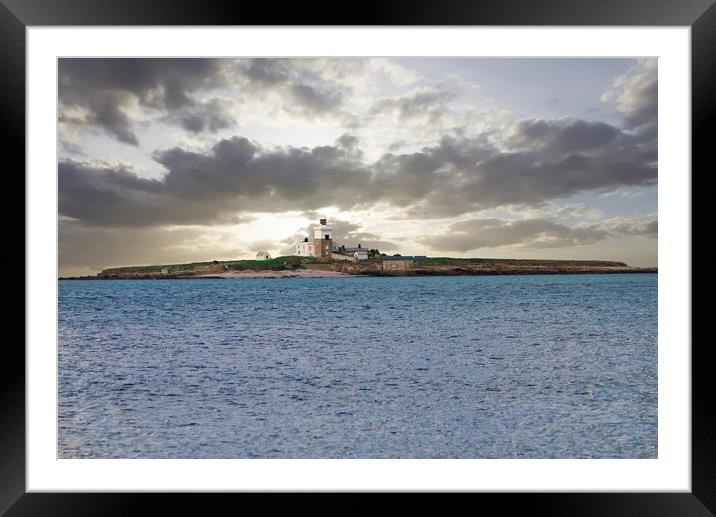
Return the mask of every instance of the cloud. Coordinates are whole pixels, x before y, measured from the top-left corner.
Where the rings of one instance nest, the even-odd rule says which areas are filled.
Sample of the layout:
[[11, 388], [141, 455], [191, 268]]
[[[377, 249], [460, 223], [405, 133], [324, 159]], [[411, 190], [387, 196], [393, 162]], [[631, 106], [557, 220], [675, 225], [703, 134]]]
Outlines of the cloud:
[[167, 116], [165, 120], [171, 123], [177, 124], [189, 132], [197, 134], [205, 131], [215, 133], [220, 130], [235, 126], [236, 122], [231, 113], [233, 103], [229, 100], [217, 98], [201, 101], [176, 111]]
[[290, 114], [311, 120], [315, 118], [326, 117], [342, 118], [347, 116], [341, 109], [353, 92], [353, 86], [345, 80], [347, 75], [355, 72], [355, 65], [364, 68], [364, 61], [357, 60], [353, 63], [349, 61], [295, 58], [257, 58], [237, 61], [235, 80], [239, 88], [249, 91], [256, 98], [265, 100], [271, 95], [277, 95], [281, 100], [280, 109]]
[[455, 98], [457, 93], [451, 91], [438, 88], [428, 87], [421, 87], [410, 91], [400, 96], [382, 98], [376, 101], [371, 108], [371, 114], [379, 114], [392, 113], [401, 121], [425, 116], [425, 110], [431, 110], [431, 116], [439, 116], [441, 110], [435, 109], [441, 106], [446, 102]]
[[281, 211], [322, 207], [335, 202], [344, 206], [354, 206], [368, 201], [370, 173], [357, 159], [361, 155], [350, 145], [351, 137], [341, 137], [335, 146], [322, 146], [311, 149], [291, 148], [264, 149], [244, 138], [237, 137], [220, 141], [206, 154], [175, 148], [155, 153], [155, 160], [169, 171], [160, 179], [144, 179], [131, 170], [121, 166], [114, 167], [70, 161], [59, 162], [59, 210], [61, 214], [95, 225], [126, 226], [172, 224], [198, 224], [236, 222], [241, 212], [254, 211]]
[[[424, 218], [440, 217], [505, 206], [537, 206], [554, 199], [568, 197], [584, 191], [606, 191], [628, 186], [635, 187], [656, 185], [657, 168], [641, 144], [619, 135], [587, 144], [588, 124], [558, 144], [558, 135], [576, 124], [568, 126], [555, 128], [549, 125], [535, 135], [517, 130], [522, 139], [531, 138], [528, 150], [509, 151], [497, 148], [483, 137], [446, 136], [437, 144], [412, 153], [397, 154], [386, 153], [373, 163], [365, 163], [355, 135], [343, 135], [334, 144], [310, 148], [282, 147], [266, 148], [241, 136], [220, 140], [206, 153], [177, 148], [154, 152], [154, 158], [167, 172], [159, 179], [145, 180], [126, 167], [99, 166], [85, 162], [64, 161], [59, 164], [59, 213], [94, 224], [114, 225], [223, 223], [244, 212], [263, 211], [313, 210], [328, 206], [346, 209], [370, 207], [379, 203], [405, 209], [406, 214]], [[599, 127], [597, 133], [612, 133], [618, 130]], [[522, 127], [533, 127], [537, 124], [523, 123]]]
[[[568, 225], [546, 216], [511, 220], [493, 218], [473, 219], [458, 222], [448, 225], [442, 233], [435, 233], [417, 240], [436, 251], [453, 252], [466, 252], [479, 249], [508, 246], [535, 249], [568, 247], [592, 244], [612, 236], [627, 235], [656, 239], [658, 234], [658, 223], [656, 218], [629, 218], [619, 217], [586, 224]], [[582, 216], [584, 207], [574, 205], [556, 211], [557, 216]]]
[[656, 218], [646, 219], [618, 219], [612, 220], [611, 231], [626, 235], [640, 236], [655, 239], [658, 237], [658, 221]]
[[408, 67], [386, 58], [373, 58], [368, 61], [368, 66], [371, 70], [378, 71], [386, 74], [393, 85], [401, 87], [408, 86], [416, 82], [421, 79], [420, 75]]
[[[346, 60], [344, 65], [338, 60], [303, 59], [153, 58], [61, 58], [59, 62], [59, 117], [61, 138], [68, 139], [81, 130], [102, 130], [120, 142], [138, 146], [137, 125], [153, 117], [179, 126], [192, 133], [214, 132], [234, 125], [232, 109], [236, 104], [247, 103], [256, 109], [267, 110], [266, 103], [275, 95], [277, 107], [285, 112], [311, 120], [317, 117], [348, 117], [340, 109], [354, 89], [350, 84], [340, 80], [359, 69], [367, 69], [370, 60]], [[233, 101], [211, 95], [218, 91], [233, 94]]]
[[475, 219], [454, 223], [448, 226], [444, 234], [436, 234], [417, 240], [434, 250], [450, 252], [465, 252], [477, 249], [517, 245], [532, 248], [552, 248], [590, 244], [605, 239], [609, 233], [595, 225], [573, 227], [569, 227], [547, 219], [501, 220], [493, 219]]
[[[224, 72], [225, 60], [196, 58], [111, 58], [61, 58], [58, 65], [59, 121], [72, 126], [96, 126], [106, 131], [124, 144], [139, 145], [133, 126], [141, 116], [139, 108], [169, 112], [197, 104], [191, 95], [195, 92], [218, 87], [226, 82], [227, 77]], [[83, 117], [70, 118], [65, 114], [74, 111], [83, 113]]]
[[289, 82], [291, 77], [290, 60], [285, 59], [254, 58], [238, 64], [246, 78], [253, 82], [265, 86], [273, 86], [285, 84]]
[[563, 217], [595, 220], [600, 218], [603, 216], [603, 212], [599, 209], [581, 204], [576, 205], [568, 205], [563, 207], [559, 207], [556, 209], [556, 213], [559, 217]]
[[299, 83], [290, 85], [290, 91], [294, 99], [297, 100], [304, 110], [316, 113], [324, 113], [333, 111], [343, 103], [343, 93], [337, 88], [331, 88], [324, 86], [319, 86]]
[[583, 153], [569, 150], [569, 145], [554, 146], [549, 152], [538, 150], [505, 151], [499, 149], [479, 138], [444, 137], [438, 145], [425, 148], [417, 153], [398, 155], [385, 155], [376, 166], [386, 173], [380, 176], [383, 190], [391, 196], [395, 205], [410, 207], [408, 213], [416, 217], [439, 217], [510, 205], [523, 206], [535, 206], [554, 199], [565, 198], [585, 191], [605, 191], [627, 186], [641, 187], [655, 185], [657, 181], [657, 167], [637, 142], [626, 142], [614, 150], [608, 145]]
[[534, 149], [552, 153], [583, 153], [603, 148], [614, 141], [622, 135], [619, 129], [609, 124], [601, 122], [591, 122], [575, 119], [565, 119], [551, 120], [537, 119], [535, 120], [525, 120], [518, 122], [507, 139], [508, 146], [515, 148]]
[[67, 161], [58, 164], [59, 184], [58, 192], [59, 214], [98, 226], [138, 226], [167, 224], [172, 225], [189, 225], [205, 223], [237, 223], [247, 218], [238, 216], [236, 212], [231, 213], [225, 212], [203, 199], [179, 198], [170, 192], [165, 181], [144, 179], [132, 171], [123, 167], [112, 167]]
[[388, 132], [389, 138], [394, 139], [408, 138], [415, 145], [421, 143], [434, 143], [437, 136], [451, 130], [469, 131], [473, 134], [481, 129], [481, 124], [475, 119], [486, 118], [484, 114], [477, 115], [473, 111], [462, 106], [455, 111], [451, 103], [463, 93], [466, 87], [451, 80], [450, 84], [443, 82], [436, 86], [419, 86], [399, 95], [387, 96], [371, 100], [368, 111], [359, 118], [358, 126], [377, 128], [390, 128]]
[[615, 79], [611, 88], [603, 94], [601, 100], [608, 103], [615, 103], [618, 110], [624, 114], [627, 128], [639, 131], [651, 137], [656, 138], [658, 118], [658, 85], [657, 66], [658, 62], [656, 58], [644, 58], [638, 60], [628, 73]]

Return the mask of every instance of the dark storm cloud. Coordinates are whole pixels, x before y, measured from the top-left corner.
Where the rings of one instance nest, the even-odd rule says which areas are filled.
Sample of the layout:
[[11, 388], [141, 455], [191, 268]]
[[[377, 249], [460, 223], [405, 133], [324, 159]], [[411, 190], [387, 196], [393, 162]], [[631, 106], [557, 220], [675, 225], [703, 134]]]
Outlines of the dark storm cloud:
[[237, 79], [242, 82], [243, 87], [259, 98], [273, 92], [283, 95], [289, 100], [283, 108], [292, 113], [297, 113], [310, 118], [338, 113], [351, 89], [344, 84], [323, 78], [311, 65], [317, 61], [302, 59], [283, 59], [255, 58], [247, 60], [238, 61], [236, 67]]
[[352, 151], [341, 146], [321, 146], [310, 149], [289, 147], [266, 150], [244, 138], [236, 137], [218, 142], [209, 154], [194, 153], [177, 148], [157, 153], [154, 158], [169, 171], [163, 180], [168, 192], [183, 199], [202, 199], [217, 203], [229, 200], [239, 200], [242, 208], [246, 210], [280, 211], [322, 207], [335, 202], [347, 207], [360, 203], [369, 179], [369, 172], [361, 162], [355, 161]]
[[192, 103], [189, 94], [199, 89], [218, 85], [222, 83], [222, 60], [198, 58], [64, 58], [59, 60], [59, 94], [61, 99], [70, 102], [82, 102], [82, 97], [100, 91], [118, 91], [134, 94], [144, 106], [176, 108]]
[[245, 63], [239, 66], [243, 71], [245, 76], [251, 81], [264, 86], [272, 86], [289, 83], [291, 75], [290, 61], [285, 59], [254, 58], [246, 61]]
[[[557, 145], [555, 140], [566, 128], [543, 128], [532, 136], [533, 144], [525, 143], [529, 150], [510, 151], [494, 147], [483, 138], [445, 137], [437, 144], [413, 153], [384, 155], [372, 164], [365, 163], [354, 135], [342, 135], [335, 144], [310, 148], [267, 148], [241, 137], [221, 140], [206, 154], [175, 148], [155, 153], [153, 158], [167, 170], [160, 180], [144, 180], [130, 170], [70, 162], [60, 163], [60, 213], [91, 223], [109, 225], [218, 223], [238, 213], [256, 211], [314, 210], [326, 206], [335, 206], [342, 209], [365, 208], [381, 203], [406, 209], [406, 215], [424, 218], [458, 215], [472, 211], [509, 205], [533, 206], [586, 191], [604, 191], [626, 186], [647, 186], [657, 184], [657, 169], [648, 147], [623, 133], [607, 137], [618, 130], [586, 125], [574, 130], [573, 124], [565, 143]], [[598, 144], [585, 137], [593, 131], [597, 134]], [[545, 144], [550, 150], [539, 150]]]
[[133, 172], [122, 168], [111, 168], [66, 161], [58, 164], [59, 179], [58, 200], [60, 214], [97, 226], [134, 226], [168, 224], [183, 224], [187, 225], [214, 222], [238, 222], [239, 218], [233, 213], [225, 213], [205, 201], [187, 198], [180, 199], [172, 195], [164, 181], [142, 179]]
[[81, 108], [87, 112], [86, 119], [64, 120], [79, 125], [96, 126], [102, 128], [122, 142], [134, 145], [138, 144], [134, 130], [131, 112], [135, 102], [142, 108], [155, 109], [169, 112], [195, 105], [190, 95], [198, 90], [218, 87], [226, 81], [222, 60], [185, 58], [176, 59], [120, 58], [64, 58], [59, 60], [58, 71], [59, 80], [60, 120], [72, 108]]
[[190, 132], [215, 131], [235, 125], [232, 116], [228, 111], [229, 104], [218, 99], [199, 100], [196, 96], [222, 88], [234, 88], [241, 94], [250, 94], [258, 99], [274, 91], [285, 96], [287, 101], [283, 109], [311, 118], [334, 114], [344, 102], [348, 88], [334, 81], [325, 80], [318, 74], [310, 70], [305, 60], [275, 59], [257, 59], [245, 60], [205, 58], [156, 59], [146, 58], [91, 58], [65, 58], [59, 60], [59, 122], [71, 128], [99, 128], [125, 144], [138, 145], [136, 133], [136, 119], [156, 111], [164, 121], [177, 124]]
[[[499, 150], [479, 140], [463, 138], [444, 138], [439, 145], [425, 148], [417, 153], [397, 155], [389, 154], [380, 159], [376, 167], [384, 172], [376, 182], [397, 206], [410, 207], [406, 215], [414, 217], [435, 217], [457, 215], [474, 210], [510, 205], [521, 206], [536, 206], [552, 199], [565, 198], [584, 191], [607, 191], [623, 186], [644, 186], [655, 185], [657, 181], [657, 167], [648, 146], [627, 135], [620, 134], [612, 139], [603, 139], [602, 145], [588, 144], [582, 140], [573, 138], [562, 144], [549, 143], [548, 149], [541, 149], [540, 140], [524, 146], [535, 148], [511, 151]], [[589, 151], [579, 152], [574, 146], [582, 148], [589, 146]]]
[[344, 95], [348, 88], [339, 83], [322, 78], [319, 73], [312, 69], [310, 65], [312, 60], [299, 59], [269, 58], [255, 58], [237, 62], [236, 69], [239, 79], [256, 94], [260, 94], [272, 91], [279, 91], [286, 94], [301, 107], [307, 111], [319, 113], [333, 110], [344, 102]]
[[[159, 180], [147, 180], [124, 168], [99, 167], [86, 163], [66, 161], [59, 164], [59, 209], [61, 214], [96, 225], [121, 226], [170, 224], [196, 224], [234, 220], [237, 213], [252, 211], [282, 211], [324, 206], [336, 202], [344, 206], [353, 206], [360, 203], [370, 176], [369, 170], [354, 160], [355, 152], [341, 145], [316, 147], [312, 149], [282, 148], [267, 151], [242, 137], [218, 142], [209, 154], [196, 153], [177, 148], [155, 153], [155, 159], [169, 171]], [[346, 194], [337, 200], [336, 194]]]
[[337, 88], [332, 88], [299, 83], [290, 85], [290, 91], [292, 96], [304, 110], [314, 112], [318, 114], [332, 112], [344, 102], [343, 93]]
[[219, 99], [211, 99], [209, 101], [198, 103], [178, 111], [166, 117], [166, 120], [176, 123], [188, 131], [195, 133], [200, 133], [206, 131], [214, 133], [219, 130], [231, 127], [235, 125], [235, 120], [228, 112], [231, 106], [230, 102]]
[[347, 133], [342, 135], [336, 140], [336, 144], [346, 149], [356, 149], [359, 143], [359, 139], [357, 136]]
[[602, 148], [614, 141], [621, 133], [616, 127], [602, 122], [588, 122], [581, 120], [526, 120], [518, 123], [513, 133], [508, 139], [508, 144], [512, 147], [538, 149], [550, 152], [564, 153], [577, 152], [586, 152]]
[[478, 165], [475, 169], [476, 174], [468, 176], [462, 187], [463, 197], [480, 196], [483, 207], [494, 207], [502, 205], [514, 204], [518, 205], [544, 202], [550, 199], [566, 197], [583, 191], [615, 188], [621, 185], [643, 186], [655, 184], [657, 176], [656, 168], [636, 161], [624, 160], [613, 160], [607, 156], [592, 157], [579, 154], [569, 154], [550, 161], [542, 161], [540, 154], [528, 153], [511, 153], [498, 155], [488, 159]]
[[418, 241], [435, 250], [450, 252], [464, 252], [484, 248], [519, 245], [534, 248], [551, 248], [589, 244], [605, 239], [608, 235], [607, 231], [594, 225], [581, 227], [569, 227], [548, 219], [531, 219], [510, 221], [495, 219], [475, 219], [451, 224], [445, 234], [429, 236]]

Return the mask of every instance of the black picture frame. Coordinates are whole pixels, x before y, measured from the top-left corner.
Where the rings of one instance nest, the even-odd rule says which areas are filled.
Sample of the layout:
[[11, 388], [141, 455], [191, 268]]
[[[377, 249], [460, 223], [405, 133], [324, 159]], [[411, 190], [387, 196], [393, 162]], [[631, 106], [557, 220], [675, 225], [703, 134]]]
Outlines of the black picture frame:
[[[716, 114], [716, 0], [542, 0], [374, 1], [352, 6], [336, 2], [284, 3], [278, 4], [219, 0], [200, 2], [188, 0], [0, 0], [0, 108], [5, 160], [3, 179], [7, 202], [1, 203], [6, 243], [0, 248], [7, 295], [4, 313], [6, 331], [18, 327], [26, 311], [24, 283], [19, 272], [25, 270], [25, 228], [19, 224], [18, 214], [24, 212], [25, 181], [19, 171], [25, 170], [25, 30], [28, 26], [203, 25], [454, 25], [690, 26], [692, 31], [692, 170], [692, 207], [692, 276], [701, 273], [692, 289], [692, 329], [697, 315], [705, 316], [709, 305], [695, 303], [700, 296], [706, 301], [716, 285], [708, 270], [716, 261], [706, 239], [695, 238], [711, 234], [705, 206], [713, 183], [709, 157], [712, 146], [706, 129]], [[710, 340], [701, 341], [692, 336], [692, 493], [594, 494], [484, 494], [479, 497], [510, 507], [517, 505], [534, 515], [713, 515], [716, 509], [716, 426], [708, 351]], [[171, 496], [181, 513], [210, 513], [206, 506], [217, 504], [217, 498], [194, 495], [25, 493], [25, 359], [24, 340], [7, 338], [2, 348], [0, 402], [0, 512], [9, 516], [32, 515], [139, 515], [151, 512], [146, 503], [166, 504]], [[353, 495], [337, 504], [341, 513], [366, 513], [373, 510], [375, 497]], [[227, 496], [222, 496], [218, 504], [225, 504]], [[700, 188], [693, 188], [696, 177]]]

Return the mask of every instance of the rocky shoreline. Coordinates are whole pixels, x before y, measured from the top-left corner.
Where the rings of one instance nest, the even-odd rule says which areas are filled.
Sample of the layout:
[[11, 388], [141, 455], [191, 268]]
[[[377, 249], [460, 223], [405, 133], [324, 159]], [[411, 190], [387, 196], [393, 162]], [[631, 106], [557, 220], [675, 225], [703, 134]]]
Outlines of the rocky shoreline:
[[311, 278], [365, 276], [383, 277], [406, 276], [485, 276], [508, 275], [554, 275], [577, 274], [650, 274], [659, 273], [657, 268], [639, 268], [620, 263], [565, 261], [528, 261], [522, 262], [513, 260], [499, 261], [494, 260], [477, 263], [451, 264], [430, 263], [422, 264], [405, 271], [383, 271], [376, 261], [365, 263], [327, 262], [277, 270], [252, 270], [228, 271], [223, 268], [208, 268], [170, 272], [141, 271], [133, 268], [123, 268], [106, 270], [96, 276], [60, 277], [59, 280], [157, 280], [180, 279], [248, 279], [271, 278]]

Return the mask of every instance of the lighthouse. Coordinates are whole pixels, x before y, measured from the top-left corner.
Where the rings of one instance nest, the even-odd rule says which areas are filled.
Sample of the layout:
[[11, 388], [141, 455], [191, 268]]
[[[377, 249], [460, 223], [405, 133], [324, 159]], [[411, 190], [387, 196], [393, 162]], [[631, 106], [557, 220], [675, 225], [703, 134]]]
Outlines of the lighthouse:
[[326, 218], [321, 218], [318, 225], [314, 226], [314, 253], [317, 258], [332, 258], [332, 226], [328, 224]]

